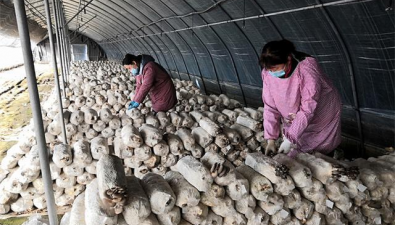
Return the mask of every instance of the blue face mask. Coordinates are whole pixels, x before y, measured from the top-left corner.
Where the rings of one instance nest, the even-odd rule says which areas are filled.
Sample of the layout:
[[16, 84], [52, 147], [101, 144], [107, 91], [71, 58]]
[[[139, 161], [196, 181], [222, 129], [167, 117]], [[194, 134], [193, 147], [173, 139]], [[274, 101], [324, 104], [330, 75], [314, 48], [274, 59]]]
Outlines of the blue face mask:
[[134, 76], [138, 75], [139, 71], [138, 68], [132, 68], [131, 72], [133, 76], [134, 74]]
[[269, 71], [269, 74], [274, 77], [278, 77], [277, 78], [281, 77], [285, 75], [285, 71], [283, 70], [279, 70], [281, 71], [274, 71], [276, 72]]

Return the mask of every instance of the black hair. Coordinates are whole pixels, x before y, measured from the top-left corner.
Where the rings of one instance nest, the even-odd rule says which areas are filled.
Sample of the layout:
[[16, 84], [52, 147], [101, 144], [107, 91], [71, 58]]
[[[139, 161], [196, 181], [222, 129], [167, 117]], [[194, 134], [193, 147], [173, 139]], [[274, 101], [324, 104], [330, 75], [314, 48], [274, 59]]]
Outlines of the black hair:
[[295, 53], [296, 51], [294, 44], [290, 41], [283, 39], [284, 40], [274, 41], [269, 42], [263, 47], [262, 52], [259, 61], [262, 68], [270, 68], [276, 65], [281, 64], [285, 64], [288, 60], [288, 56], [291, 54]]
[[126, 54], [122, 62], [122, 65], [132, 65], [133, 61], [137, 63], [141, 63], [142, 56], [140, 55], [136, 56], [131, 54]]

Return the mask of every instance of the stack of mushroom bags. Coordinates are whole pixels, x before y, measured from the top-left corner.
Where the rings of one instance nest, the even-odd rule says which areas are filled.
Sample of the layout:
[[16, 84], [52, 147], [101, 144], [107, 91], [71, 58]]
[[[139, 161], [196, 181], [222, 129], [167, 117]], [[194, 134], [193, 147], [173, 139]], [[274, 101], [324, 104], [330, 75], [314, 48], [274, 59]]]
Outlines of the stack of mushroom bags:
[[[263, 107], [258, 109], [243, 107], [239, 102], [224, 95], [204, 95], [189, 81], [174, 80], [179, 101], [175, 108], [166, 113], [161, 112], [154, 114], [151, 110], [151, 103], [148, 98], [137, 109], [127, 110], [128, 104], [133, 97], [134, 78], [116, 62], [77, 62], [72, 65], [69, 85], [66, 90], [67, 99], [63, 101], [63, 112], [67, 133], [67, 145], [63, 144], [58, 106], [55, 95], [51, 95], [43, 104], [43, 114], [56, 202], [58, 206], [73, 204], [73, 208], [65, 218], [66, 224], [275, 224], [389, 224], [394, 221], [395, 187], [395, 175], [393, 171], [394, 154], [366, 160], [338, 161], [320, 154], [300, 154], [295, 160], [283, 155], [265, 156], [260, 152], [267, 144], [263, 138], [262, 119]], [[0, 212], [4, 214], [13, 211], [19, 213], [46, 208], [43, 185], [40, 171], [32, 121], [21, 133], [18, 144], [9, 149], [1, 164], [0, 178]]]

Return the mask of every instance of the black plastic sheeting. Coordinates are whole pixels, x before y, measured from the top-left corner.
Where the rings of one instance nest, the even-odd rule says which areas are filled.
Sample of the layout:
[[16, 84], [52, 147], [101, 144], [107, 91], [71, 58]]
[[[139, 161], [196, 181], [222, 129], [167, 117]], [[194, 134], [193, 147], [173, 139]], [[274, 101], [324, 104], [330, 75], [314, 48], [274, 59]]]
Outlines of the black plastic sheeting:
[[[142, 26], [167, 17], [206, 10], [219, 0], [122, 0], [116, 1], [94, 0], [79, 17], [86, 21], [95, 16], [83, 33], [99, 43], [110, 60], [121, 60], [126, 53], [139, 54], [150, 54], [171, 73], [172, 77], [195, 81], [207, 93], [224, 93], [249, 106], [261, 106], [262, 81], [260, 75], [261, 69], [257, 61], [263, 45], [270, 41], [285, 38], [294, 42], [298, 50], [312, 55], [317, 58], [327, 75], [331, 78], [341, 94], [343, 105], [342, 129], [344, 136], [358, 143], [362, 141], [367, 145], [383, 147], [395, 146], [395, 76], [394, 10], [385, 10], [392, 1], [386, 0], [348, 1], [317, 0], [224, 0], [208, 12], [180, 18], [167, 19], [139, 30], [133, 31]], [[272, 15], [266, 17], [244, 20], [171, 33], [160, 33], [169, 31], [264, 14]], [[71, 18], [78, 10], [79, 1], [64, 0], [66, 19]], [[81, 22], [74, 20], [68, 27], [72, 30]], [[361, 148], [354, 148], [351, 152], [355, 155], [363, 153]], [[320, 7], [321, 4], [338, 2], [338, 4]], [[41, 3], [36, 3], [36, 9], [43, 10]], [[302, 8], [314, 5], [319, 7], [307, 9]]]

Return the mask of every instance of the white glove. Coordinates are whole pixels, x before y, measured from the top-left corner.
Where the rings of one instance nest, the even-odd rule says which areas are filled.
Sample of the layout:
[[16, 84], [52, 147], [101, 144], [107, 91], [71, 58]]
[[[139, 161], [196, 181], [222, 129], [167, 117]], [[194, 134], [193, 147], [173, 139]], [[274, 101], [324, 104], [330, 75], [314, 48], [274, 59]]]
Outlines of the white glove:
[[291, 149], [295, 147], [295, 145], [294, 145], [285, 137], [283, 137], [283, 141], [281, 145], [280, 144], [279, 153], [281, 153], [288, 154], [286, 153], [290, 152]]
[[275, 144], [275, 141], [273, 140], [269, 140], [268, 139], [267, 144], [265, 151], [265, 155], [268, 155], [270, 151], [271, 152], [275, 153], [277, 152]]

